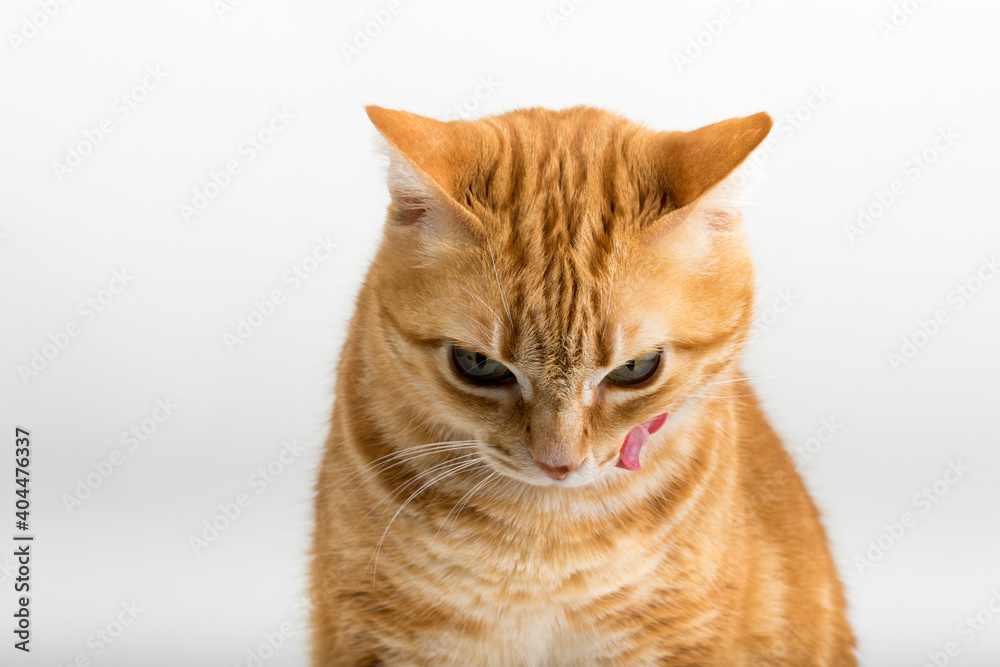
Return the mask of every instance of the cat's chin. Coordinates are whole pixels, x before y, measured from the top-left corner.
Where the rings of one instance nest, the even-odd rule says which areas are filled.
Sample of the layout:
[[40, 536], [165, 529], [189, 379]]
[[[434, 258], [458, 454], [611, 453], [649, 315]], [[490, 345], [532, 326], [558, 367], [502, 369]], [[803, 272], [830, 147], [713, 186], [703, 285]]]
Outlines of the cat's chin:
[[561, 480], [553, 479], [545, 475], [536, 476], [527, 471], [519, 470], [515, 472], [509, 471], [500, 472], [504, 475], [534, 487], [545, 488], [580, 488], [595, 485], [606, 479], [609, 475], [622, 474], [628, 471], [618, 471], [613, 463], [593, 469], [575, 471]]
[[633, 475], [632, 470], [621, 464], [622, 458], [620, 453], [612, 459], [608, 458], [599, 463], [594, 461], [593, 455], [588, 455], [580, 466], [561, 479], [555, 479], [547, 475], [540, 469], [519, 460], [512, 460], [498, 455], [492, 448], [482, 447], [480, 453], [483, 460], [497, 475], [538, 488], [578, 488], [599, 484], [608, 480], [615, 476], [624, 474]]
[[545, 487], [570, 488], [578, 488], [592, 484], [601, 478], [599, 474], [597, 478], [586, 478], [582, 475], [578, 476], [571, 475], [566, 478], [561, 480], [556, 480], [549, 478], [532, 480], [530, 483], [536, 486]]

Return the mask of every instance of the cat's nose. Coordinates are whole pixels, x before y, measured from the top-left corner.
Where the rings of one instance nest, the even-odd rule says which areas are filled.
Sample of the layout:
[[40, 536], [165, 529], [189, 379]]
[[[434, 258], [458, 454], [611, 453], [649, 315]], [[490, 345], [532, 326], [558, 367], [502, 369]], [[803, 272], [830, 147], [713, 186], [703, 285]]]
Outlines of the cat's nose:
[[580, 461], [574, 462], [567, 465], [559, 465], [557, 466], [548, 464], [543, 461], [536, 460], [536, 465], [551, 478], [557, 480], [564, 480], [571, 472], [579, 467]]

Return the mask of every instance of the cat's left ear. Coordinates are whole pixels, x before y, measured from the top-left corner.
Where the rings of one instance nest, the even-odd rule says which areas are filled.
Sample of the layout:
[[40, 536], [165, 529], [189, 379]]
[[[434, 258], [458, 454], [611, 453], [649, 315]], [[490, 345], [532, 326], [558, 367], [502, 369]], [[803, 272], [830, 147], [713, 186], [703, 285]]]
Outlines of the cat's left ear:
[[444, 237], [457, 229], [476, 235], [482, 224], [455, 196], [460, 176], [478, 143], [476, 135], [464, 121], [444, 122], [403, 111], [367, 106], [366, 111], [371, 121], [386, 140], [390, 159], [388, 184], [394, 207], [390, 222], [401, 226], [417, 228]]
[[652, 149], [655, 168], [661, 176], [665, 199], [671, 202], [673, 210], [656, 222], [649, 233], [658, 236], [682, 223], [689, 227], [696, 227], [691, 218], [701, 221], [701, 226], [719, 229], [724, 228], [729, 220], [738, 215], [745, 183], [743, 175], [736, 170], [764, 140], [772, 128], [772, 120], [767, 113], [761, 112], [750, 116], [730, 119], [687, 132], [665, 132], [655, 135]]

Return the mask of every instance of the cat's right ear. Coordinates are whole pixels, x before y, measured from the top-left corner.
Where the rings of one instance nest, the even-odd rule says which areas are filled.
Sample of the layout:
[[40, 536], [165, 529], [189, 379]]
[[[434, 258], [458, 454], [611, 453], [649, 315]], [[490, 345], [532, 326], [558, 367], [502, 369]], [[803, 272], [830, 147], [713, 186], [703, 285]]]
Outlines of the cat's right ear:
[[386, 150], [389, 158], [388, 185], [392, 199], [388, 223], [406, 227], [414, 227], [432, 235], [451, 236], [463, 232], [477, 237], [483, 226], [476, 216], [454, 196], [470, 157], [466, 154], [477, 145], [476, 136], [463, 121], [444, 122], [403, 111], [386, 109], [378, 106], [366, 106], [368, 117], [387, 142]]

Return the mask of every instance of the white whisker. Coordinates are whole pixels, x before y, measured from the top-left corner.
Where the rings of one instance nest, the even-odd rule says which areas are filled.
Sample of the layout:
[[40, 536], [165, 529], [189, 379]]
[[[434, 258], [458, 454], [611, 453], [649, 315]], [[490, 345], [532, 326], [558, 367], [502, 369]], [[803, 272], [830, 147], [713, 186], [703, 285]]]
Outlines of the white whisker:
[[480, 301], [494, 316], [498, 320], [502, 322], [501, 318], [497, 314], [488, 303], [484, 300], [478, 295], [463, 286], [458, 287]]
[[436, 540], [438, 535], [448, 521], [454, 513], [457, 524], [458, 516], [465, 505], [472, 497], [475, 492], [487, 482], [494, 478], [498, 474], [495, 472], [490, 472], [486, 478], [477, 484], [458, 501], [442, 522], [432, 541], [432, 545]]
[[495, 258], [489, 238], [487, 237], [487, 243], [491, 258], [492, 264], [500, 295], [502, 301], [510, 324], [511, 329], [513, 332], [514, 325], [509, 307], [500, 281]]
[[472, 467], [484, 465], [481, 460], [477, 459], [472, 461], [458, 462], [444, 472], [427, 482], [418, 489], [403, 503], [390, 520], [383, 533], [377, 545], [373, 554], [374, 559], [372, 585], [374, 586], [377, 573], [378, 558], [386, 536], [394, 521], [413, 499], [440, 479], [459, 473]]
[[386, 506], [382, 511], [378, 519], [379, 523], [389, 509], [391, 501], [400, 496], [408, 488], [425, 476], [446, 468], [452, 464], [468, 462], [471, 459], [478, 457], [478, 453], [469, 453], [441, 463], [419, 472], [408, 482], [384, 497], [379, 501], [374, 504], [355, 526], [355, 529], [363, 521], [371, 515], [379, 505], [386, 502]]

